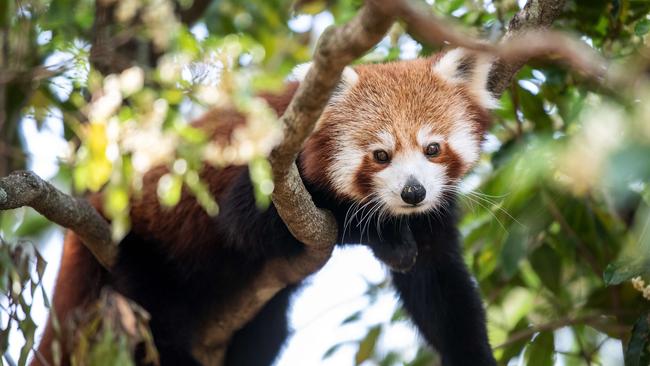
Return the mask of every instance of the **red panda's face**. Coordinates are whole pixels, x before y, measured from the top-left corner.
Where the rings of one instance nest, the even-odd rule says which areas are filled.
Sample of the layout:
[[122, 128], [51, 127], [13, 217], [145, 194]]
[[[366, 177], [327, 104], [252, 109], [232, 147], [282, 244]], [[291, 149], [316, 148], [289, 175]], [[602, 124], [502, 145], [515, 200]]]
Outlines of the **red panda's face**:
[[436, 58], [358, 67], [344, 71], [342, 82], [318, 123], [314, 135], [307, 141], [303, 154], [303, 168], [306, 178], [332, 191], [338, 196], [371, 206], [376, 206], [378, 211], [394, 216], [428, 212], [441, 207], [445, 192], [453, 191], [458, 181], [478, 160], [482, 136], [488, 123], [487, 109], [494, 106], [495, 102], [486, 88], [490, 64], [485, 58], [457, 49]]

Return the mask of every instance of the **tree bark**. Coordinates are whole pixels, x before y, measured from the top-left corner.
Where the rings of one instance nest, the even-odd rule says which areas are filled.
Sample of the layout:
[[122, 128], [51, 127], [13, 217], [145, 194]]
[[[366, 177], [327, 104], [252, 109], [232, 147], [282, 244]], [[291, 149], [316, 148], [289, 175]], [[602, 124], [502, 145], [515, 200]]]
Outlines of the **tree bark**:
[[112, 242], [110, 226], [107, 222], [90, 204], [86, 199], [72, 197], [60, 191], [50, 184], [42, 179], [32, 172], [26, 171], [16, 171], [7, 176], [0, 179], [0, 210], [14, 209], [25, 206], [31, 207], [51, 221], [74, 231], [83, 241], [86, 246], [100, 263], [106, 268], [110, 268], [114, 264], [117, 254], [117, 246]]
[[[524, 33], [529, 30], [544, 30], [548, 29], [560, 14], [565, 4], [565, 0], [529, 0], [521, 11], [516, 14], [509, 23], [507, 32], [503, 37], [501, 43], [507, 42]], [[495, 65], [491, 71], [488, 85], [490, 90], [494, 95], [499, 96], [507, 89], [513, 78], [524, 65], [527, 60], [523, 59], [517, 60], [505, 60], [501, 59]]]

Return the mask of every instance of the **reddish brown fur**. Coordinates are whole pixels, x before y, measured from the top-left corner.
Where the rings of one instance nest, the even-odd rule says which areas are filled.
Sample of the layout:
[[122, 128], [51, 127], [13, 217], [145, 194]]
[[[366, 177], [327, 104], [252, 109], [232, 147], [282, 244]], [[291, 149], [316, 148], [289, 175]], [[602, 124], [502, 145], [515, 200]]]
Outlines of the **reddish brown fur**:
[[[320, 120], [316, 131], [305, 144], [302, 166], [306, 178], [326, 187], [330, 182], [334, 157], [330, 153], [337, 150], [337, 142], [342, 140], [357, 145], [368, 153], [356, 174], [355, 191], [350, 198], [360, 199], [369, 193], [371, 176], [384, 168], [372, 160], [372, 151], [366, 147], [374, 143], [374, 135], [382, 128], [395, 138], [395, 153], [407, 148], [416, 148], [416, 136], [421, 127], [430, 126], [433, 133], [448, 136], [457, 121], [457, 115], [461, 115], [473, 124], [473, 133], [480, 142], [490, 120], [488, 111], [481, 107], [468, 90], [459, 85], [451, 85], [432, 71], [432, 65], [440, 56], [431, 58], [375, 65], [362, 65], [355, 68], [359, 76], [359, 80], [338, 103], [327, 108]], [[445, 146], [436, 161], [447, 164], [449, 178], [458, 179], [469, 169], [450, 146]]]
[[[167, 167], [159, 166], [146, 173], [143, 182], [143, 188], [138, 198], [132, 201], [130, 215], [132, 230], [145, 238], [155, 239], [167, 247], [170, 256], [191, 266], [193, 261], [202, 258], [203, 251], [213, 245], [212, 241], [215, 237], [209, 216], [188, 190], [184, 188], [179, 203], [172, 208], [161, 206], [157, 194], [157, 184], [160, 177], [169, 171]], [[60, 323], [64, 323], [73, 311], [87, 306], [97, 299], [106, 278], [106, 273], [73, 232], [67, 232], [59, 271], [52, 303]], [[244, 116], [234, 110], [216, 109], [208, 112], [192, 124], [206, 132], [214, 141], [221, 142], [228, 141], [234, 129], [245, 122]], [[241, 171], [248, 168], [244, 166], [228, 166], [220, 170], [206, 165], [201, 174], [201, 178], [207, 183], [214, 198], [218, 201], [222, 198], [224, 190]], [[31, 363], [32, 366], [43, 366], [51, 364], [52, 357], [51, 346], [55, 336], [53, 328], [49, 319], [37, 351], [43, 357], [35, 356]], [[267, 96], [270, 104], [276, 112], [282, 113], [290, 101], [297, 85], [290, 85], [284, 93], [273, 97]], [[101, 212], [101, 196], [91, 196], [91, 203]], [[63, 355], [62, 365], [68, 365], [68, 356]], [[49, 360], [47, 364], [40, 363], [41, 359]], [[64, 344], [64, 350], [69, 351], [68, 347]]]

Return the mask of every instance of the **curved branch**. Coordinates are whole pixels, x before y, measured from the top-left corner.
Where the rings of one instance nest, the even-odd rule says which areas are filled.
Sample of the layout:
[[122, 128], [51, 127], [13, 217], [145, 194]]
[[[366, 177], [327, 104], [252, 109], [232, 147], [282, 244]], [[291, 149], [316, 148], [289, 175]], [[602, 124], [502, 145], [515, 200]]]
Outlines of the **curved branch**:
[[429, 7], [407, 0], [370, 0], [384, 11], [397, 16], [405, 22], [408, 32], [421, 41], [434, 45], [449, 44], [495, 55], [498, 59], [491, 72], [489, 80], [489, 89], [496, 97], [500, 96], [510, 84], [513, 77], [530, 58], [539, 58], [560, 60], [568, 64], [573, 69], [593, 78], [600, 79], [609, 76], [617, 83], [618, 75], [606, 75], [607, 64], [602, 57], [580, 41], [561, 33], [547, 30], [560, 14], [564, 6], [565, 0], [529, 0], [521, 11], [516, 14], [510, 22], [506, 33], [499, 44], [492, 44], [471, 36], [458, 26], [434, 15]]
[[301, 84], [281, 120], [284, 127], [284, 139], [272, 152], [270, 157], [274, 178], [275, 187], [272, 199], [280, 215], [294, 237], [309, 247], [324, 249], [332, 246], [335, 241], [338, 228], [332, 214], [316, 208], [299, 175], [295, 162], [297, 156], [305, 140], [311, 133], [333, 90], [339, 81], [342, 72], [345, 66], [375, 45], [385, 34], [393, 22], [393, 17], [387, 15], [371, 2], [367, 2], [350, 22], [340, 27], [327, 29], [321, 37], [313, 58], [313, 63], [305, 79]]
[[[507, 33], [502, 37], [502, 42], [507, 42], [518, 36], [527, 32], [532, 29], [539, 30], [543, 30], [548, 29], [559, 15], [564, 7], [565, 0], [529, 0], [521, 11], [516, 14], [509, 23]], [[499, 96], [503, 93], [510, 84], [512, 79], [525, 63], [528, 59], [521, 59], [513, 62], [512, 60], [506, 61], [502, 60], [496, 63], [491, 72], [489, 80], [489, 88], [492, 93]]]
[[99, 262], [107, 269], [111, 268], [115, 261], [117, 253], [117, 246], [111, 241], [111, 231], [108, 223], [93, 207], [87, 200], [73, 197], [62, 192], [30, 171], [16, 171], [0, 179], [0, 210], [7, 210], [27, 206], [31, 207], [51, 221], [72, 230], [77, 234]]

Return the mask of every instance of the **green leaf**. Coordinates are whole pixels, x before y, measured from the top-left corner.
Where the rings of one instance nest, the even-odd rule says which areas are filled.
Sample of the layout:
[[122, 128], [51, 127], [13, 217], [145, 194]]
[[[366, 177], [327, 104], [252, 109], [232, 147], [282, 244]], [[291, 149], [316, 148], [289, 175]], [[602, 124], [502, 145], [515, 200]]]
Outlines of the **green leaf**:
[[0, 353], [4, 354], [7, 350], [9, 346], [8, 341], [9, 343], [9, 333], [11, 329], [9, 326], [5, 329], [0, 329]]
[[647, 19], [643, 19], [636, 23], [634, 30], [635, 34], [638, 36], [643, 36], [646, 34], [650, 31], [650, 19], [645, 18]]
[[344, 343], [337, 343], [329, 348], [323, 355], [322, 358], [324, 360], [332, 356], [340, 347], [344, 345]]
[[[527, 337], [523, 337], [517, 341], [511, 342], [504, 348], [499, 360], [500, 363], [507, 364], [510, 359], [517, 357], [526, 346], [530, 340], [531, 336]], [[526, 317], [522, 317], [519, 321], [508, 333], [508, 339], [513, 335], [518, 333], [528, 328], [529, 321]]]
[[554, 337], [552, 332], [541, 332], [534, 338], [527, 351], [527, 366], [553, 366], [554, 360]]
[[561, 286], [560, 285], [562, 271], [561, 270], [561, 258], [549, 245], [545, 244], [539, 247], [531, 254], [529, 259], [532, 267], [540, 278], [543, 284], [554, 293], [559, 292]]
[[527, 230], [519, 225], [517, 225], [512, 227], [511, 231], [508, 236], [502, 250], [500, 257], [503, 271], [507, 279], [510, 278], [517, 272], [520, 261], [525, 257], [527, 252], [528, 236]]
[[418, 352], [413, 360], [406, 365], [411, 366], [423, 366], [438, 365], [441, 363], [437, 354], [434, 353], [425, 348], [420, 348]]
[[271, 170], [271, 166], [267, 159], [263, 157], [255, 157], [249, 163], [249, 172], [254, 188], [254, 194], [258, 208], [265, 209], [270, 205], [270, 195], [274, 189]]
[[24, 220], [16, 230], [15, 234], [17, 237], [36, 236], [42, 233], [48, 227], [52, 226], [52, 223], [44, 217], [39, 214], [29, 211], [25, 216]]
[[553, 130], [553, 122], [544, 108], [543, 100], [541, 96], [532, 94], [530, 91], [518, 86], [518, 92], [521, 108], [526, 118], [535, 124], [535, 131], [542, 132], [548, 132]]
[[393, 314], [390, 320], [392, 322], [396, 322], [409, 319], [403, 307], [402, 308], [401, 306], [397, 308]]
[[0, 27], [4, 27], [9, 23], [10, 15], [10, 10], [9, 12], [10, 4], [11, 0], [0, 0]]
[[346, 318], [342, 321], [341, 325], [343, 325], [358, 321], [361, 317], [361, 311], [356, 311], [356, 312], [352, 314]]
[[630, 259], [622, 260], [609, 264], [606, 268], [603, 274], [603, 279], [607, 285], [617, 285], [634, 277], [646, 274], [650, 271], [650, 261], [646, 258], [638, 258], [634, 259]]
[[363, 340], [360, 342], [359, 347], [355, 356], [355, 365], [359, 365], [370, 358], [373, 354], [378, 338], [381, 333], [382, 329], [381, 325], [377, 325], [370, 328], [370, 329]]
[[160, 179], [158, 183], [158, 187], [157, 191], [160, 202], [164, 205], [169, 207], [173, 207], [180, 201], [182, 189], [183, 182], [183, 178], [181, 175], [173, 174], [164, 174]]
[[634, 325], [632, 332], [632, 335], [625, 351], [625, 366], [645, 366], [650, 364], [650, 327], [648, 315], [644, 315], [638, 319]]

